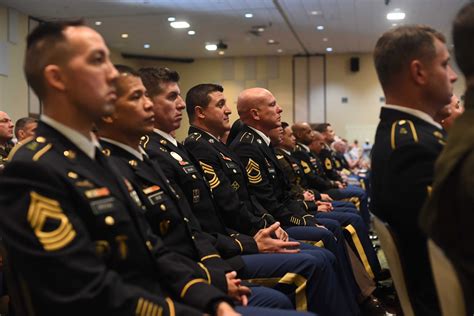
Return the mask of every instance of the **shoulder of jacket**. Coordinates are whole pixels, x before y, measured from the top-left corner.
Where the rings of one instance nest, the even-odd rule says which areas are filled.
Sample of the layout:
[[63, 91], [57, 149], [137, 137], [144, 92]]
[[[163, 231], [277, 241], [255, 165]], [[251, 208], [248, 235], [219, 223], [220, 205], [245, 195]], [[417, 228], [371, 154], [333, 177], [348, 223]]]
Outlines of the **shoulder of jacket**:
[[415, 125], [411, 120], [402, 119], [392, 122], [390, 130], [390, 144], [393, 151], [401, 146], [419, 143], [419, 133]]
[[202, 138], [202, 134], [198, 132], [194, 132], [190, 134], [189, 134], [184, 141], [184, 145], [186, 145], [188, 143], [196, 142], [200, 139]]
[[24, 140], [21, 144], [17, 144], [10, 152], [8, 157], [8, 161], [17, 160], [38, 161], [42, 158], [50, 151], [53, 146], [54, 145], [45, 138], [41, 136], [36, 137], [32, 137]]
[[239, 138], [239, 142], [242, 143], [247, 143], [251, 144], [254, 143], [255, 137], [255, 135], [253, 133], [249, 132], [244, 132]]

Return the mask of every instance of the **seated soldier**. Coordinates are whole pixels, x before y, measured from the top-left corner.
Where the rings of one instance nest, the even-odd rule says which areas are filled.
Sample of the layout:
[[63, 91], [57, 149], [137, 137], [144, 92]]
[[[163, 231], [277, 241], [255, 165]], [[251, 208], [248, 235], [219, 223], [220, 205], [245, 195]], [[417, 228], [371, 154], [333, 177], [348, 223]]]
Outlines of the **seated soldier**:
[[[382, 270], [376, 254], [372, 246], [369, 236], [368, 228], [359, 215], [339, 206], [335, 206], [324, 210], [318, 210], [315, 214], [316, 218], [331, 218], [338, 221], [347, 232], [348, 241], [352, 248], [357, 254], [364, 266], [367, 272], [372, 279], [379, 280], [387, 278], [388, 271]], [[288, 149], [288, 154], [293, 147], [294, 150], [294, 144], [292, 141], [292, 130], [284, 121], [282, 124], [283, 132], [281, 135], [277, 129], [271, 131], [272, 141], [277, 148], [277, 155], [278, 161], [283, 163], [285, 159], [285, 155], [288, 155], [291, 163], [295, 165], [299, 172], [299, 175], [290, 176], [295, 180], [302, 177], [303, 172], [300, 169], [296, 161], [284, 151]], [[291, 168], [286, 168], [287, 173], [295, 173], [295, 167]], [[306, 185], [306, 181], [299, 180], [300, 185]], [[277, 146], [286, 146], [286, 149]], [[294, 186], [293, 182], [289, 182]], [[281, 137], [281, 142], [279, 137]]]
[[[346, 186], [341, 182], [339, 177], [330, 178], [326, 172], [321, 159], [318, 155], [325, 146], [324, 139], [320, 133], [312, 131], [307, 122], [293, 124], [292, 129], [297, 141], [297, 144], [292, 154], [295, 158], [299, 160], [304, 171], [304, 175], [310, 187], [322, 192], [326, 193], [336, 200], [346, 199], [354, 202], [360, 211], [366, 225], [370, 225], [370, 215], [367, 208], [367, 197], [364, 191], [359, 188], [350, 187]], [[321, 139], [318, 144], [318, 152], [312, 152], [308, 146], [313, 142], [316, 137]], [[325, 162], [332, 170], [332, 161], [330, 157], [326, 157]]]
[[[275, 239], [262, 231], [252, 237], [238, 232], [227, 227], [220, 216], [211, 193], [218, 185], [220, 180], [214, 180], [210, 186], [205, 179], [199, 163], [195, 159], [170, 133], [181, 125], [181, 113], [186, 105], [180, 95], [179, 73], [166, 68], [146, 68], [140, 70], [140, 75], [153, 103], [153, 110], [155, 114], [155, 130], [143, 138], [142, 145], [151, 160], [158, 162], [170, 182], [180, 188], [204, 231], [214, 236], [214, 245], [224, 259], [231, 259], [231, 265], [242, 279], [254, 282], [268, 282], [286, 294], [294, 298], [296, 309], [315, 311], [325, 314], [350, 314], [344, 295], [337, 285], [337, 275], [329, 271], [321, 281], [315, 277], [328, 260], [333, 263], [333, 256], [311, 256], [315, 263], [313, 269], [304, 272], [298, 265], [299, 259], [293, 255], [284, 254], [297, 252], [294, 242]], [[279, 229], [279, 224], [270, 226], [273, 235]], [[334, 245], [334, 240], [330, 235], [326, 243]], [[316, 299], [317, 294], [328, 298], [320, 300]], [[280, 252], [272, 254], [263, 254], [259, 252]], [[338, 297], [339, 303], [335, 303], [334, 297]], [[208, 167], [207, 172], [213, 172]], [[308, 280], [302, 283], [303, 279]]]
[[[226, 261], [222, 259], [200, 228], [185, 198], [179, 188], [172, 186], [158, 165], [149, 160], [139, 145], [142, 135], [153, 131], [154, 115], [151, 101], [147, 98], [145, 89], [137, 72], [126, 66], [119, 65], [115, 67], [121, 73], [116, 83], [117, 91], [116, 109], [113, 114], [104, 118], [98, 125], [104, 152], [115, 162], [122, 176], [129, 180], [136, 191], [138, 200], [153, 232], [161, 237], [168, 248], [189, 258], [197, 263], [206, 273], [208, 282], [225, 292], [235, 300], [245, 306], [249, 289], [240, 285], [235, 273]], [[259, 306], [292, 309], [292, 305], [288, 298], [277, 291], [261, 287], [253, 287], [249, 302], [249, 306]], [[311, 269], [314, 262], [300, 255], [299, 264], [306, 265], [306, 269]], [[271, 311], [272, 316], [277, 311]]]

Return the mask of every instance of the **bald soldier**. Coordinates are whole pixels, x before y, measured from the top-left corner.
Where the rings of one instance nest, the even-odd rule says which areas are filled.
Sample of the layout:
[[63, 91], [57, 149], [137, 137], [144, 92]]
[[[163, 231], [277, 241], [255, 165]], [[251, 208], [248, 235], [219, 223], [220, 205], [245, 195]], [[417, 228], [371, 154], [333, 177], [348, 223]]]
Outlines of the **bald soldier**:
[[0, 171], [3, 170], [4, 166], [6, 162], [10, 151], [13, 146], [11, 141], [13, 137], [13, 130], [14, 126], [9, 116], [6, 112], [0, 111]]
[[[279, 165], [277, 158], [270, 143], [270, 131], [281, 125], [281, 115], [282, 110], [271, 92], [262, 88], [251, 88], [241, 92], [238, 99], [237, 108], [240, 118], [243, 124], [242, 128], [230, 145], [231, 149], [237, 154], [246, 170], [249, 192], [278, 220], [282, 223], [288, 233], [295, 239], [315, 242], [319, 240], [321, 232], [325, 230], [320, 224], [325, 226], [337, 237], [337, 245], [335, 251], [340, 267], [339, 271], [342, 278], [346, 280], [354, 296], [360, 291], [355, 283], [344, 242], [344, 238], [338, 222], [330, 219], [317, 219], [307, 212], [302, 201], [293, 200], [290, 196], [291, 187]], [[352, 304], [356, 311], [358, 308]], [[349, 299], [354, 300], [353, 296]]]

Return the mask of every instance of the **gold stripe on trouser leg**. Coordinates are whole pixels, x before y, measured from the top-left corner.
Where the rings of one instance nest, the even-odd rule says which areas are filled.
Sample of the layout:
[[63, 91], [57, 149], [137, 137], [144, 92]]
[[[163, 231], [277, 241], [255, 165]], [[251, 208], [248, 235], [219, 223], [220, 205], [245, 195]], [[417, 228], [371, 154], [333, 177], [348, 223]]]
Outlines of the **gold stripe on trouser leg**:
[[353, 203], [358, 211], [360, 211], [360, 199], [357, 197], [352, 197], [348, 198], [340, 199], [339, 201], [345, 202], [349, 202]]
[[279, 278], [265, 278], [247, 279], [245, 280], [251, 283], [272, 288], [279, 283], [282, 284], [294, 285], [296, 287], [295, 292], [295, 303], [297, 311], [307, 311], [307, 304], [306, 291], [307, 279], [299, 274], [287, 272], [283, 277]]
[[363, 248], [359, 238], [355, 229], [352, 225], [348, 225], [344, 227], [351, 235], [352, 240], [360, 257], [363, 264], [366, 270], [370, 277], [374, 279], [375, 277], [371, 267], [368, 261], [368, 259]]
[[297, 240], [300, 242], [309, 244], [320, 248], [324, 248], [325, 247], [324, 242], [323, 240], [317, 241], [301, 240]]

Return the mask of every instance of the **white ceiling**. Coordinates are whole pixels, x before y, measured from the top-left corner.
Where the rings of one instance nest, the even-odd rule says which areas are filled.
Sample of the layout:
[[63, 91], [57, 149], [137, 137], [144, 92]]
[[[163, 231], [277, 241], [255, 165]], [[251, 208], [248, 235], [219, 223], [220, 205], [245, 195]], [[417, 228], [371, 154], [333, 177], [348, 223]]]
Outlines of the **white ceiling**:
[[[209, 52], [204, 49], [205, 43], [223, 40], [228, 46], [225, 56], [242, 56], [277, 55], [277, 49], [281, 49], [283, 54], [325, 53], [326, 47], [332, 47], [335, 53], [354, 53], [371, 51], [378, 37], [393, 25], [385, 17], [388, 12], [398, 8], [406, 13], [404, 24], [420, 23], [430, 25], [443, 32], [449, 37], [451, 22], [456, 13], [467, 0], [391, 0], [387, 7], [384, 0], [99, 0], [0, 0], [0, 4], [16, 9], [23, 13], [45, 20], [63, 18], [85, 18], [87, 23], [103, 35], [109, 46], [123, 53], [157, 56], [198, 58], [203, 57], [219, 57], [216, 52]], [[194, 36], [187, 35], [187, 30], [172, 29], [167, 20], [169, 16], [188, 21], [196, 32]], [[266, 25], [266, 30], [258, 37], [249, 33], [253, 26]], [[267, 45], [268, 38], [278, 41], [279, 45]], [[244, 13], [251, 13], [255, 16], [250, 19], [244, 17]], [[322, 25], [326, 28], [322, 31], [316, 30], [316, 25]], [[120, 33], [128, 33], [130, 38], [122, 39]], [[93, 25], [96, 20], [103, 21], [101, 26]], [[320, 11], [320, 15], [312, 15], [310, 11]], [[148, 50], [142, 46], [146, 43], [152, 45]]]

